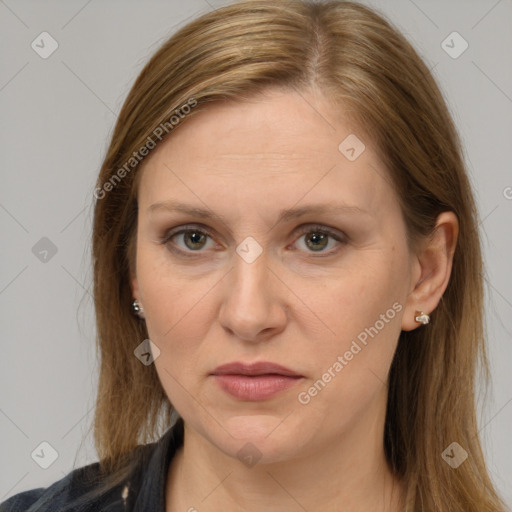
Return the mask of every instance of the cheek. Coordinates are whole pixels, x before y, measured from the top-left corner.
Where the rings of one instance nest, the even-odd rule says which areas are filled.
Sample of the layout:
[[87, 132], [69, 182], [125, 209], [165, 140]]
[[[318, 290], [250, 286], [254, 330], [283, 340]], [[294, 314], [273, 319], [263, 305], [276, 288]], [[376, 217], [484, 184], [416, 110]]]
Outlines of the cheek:
[[141, 248], [138, 254], [137, 273], [140, 295], [144, 308], [149, 337], [161, 349], [163, 357], [172, 353], [172, 357], [161, 358], [170, 361], [179, 361], [191, 356], [197, 350], [205, 335], [214, 313], [211, 302], [212, 292], [220, 276], [207, 275], [194, 279], [181, 275], [177, 267], [171, 267], [165, 257], [164, 252]]
[[308, 355], [314, 363], [315, 371], [294, 398], [294, 403], [303, 416], [316, 421], [321, 418], [326, 436], [338, 436], [340, 432], [347, 431], [354, 425], [382, 398], [385, 404], [386, 384], [400, 331], [400, 316], [401, 306], [399, 302], [391, 303], [386, 309], [376, 298], [372, 301], [361, 301], [358, 309], [353, 305], [354, 316], [339, 313], [336, 328], [337, 337], [331, 336], [326, 344], [323, 339], [318, 341]]
[[[337, 348], [342, 349], [345, 344], [380, 320], [381, 315], [385, 315], [386, 330], [390, 324], [400, 325], [398, 309], [402, 310], [406, 292], [405, 282], [408, 274], [406, 254], [404, 250], [399, 254], [394, 251], [381, 249], [362, 252], [354, 256], [353, 260], [346, 268], [334, 274], [320, 286], [313, 284], [309, 284], [308, 296], [313, 310], [328, 328], [324, 331], [331, 338], [345, 341]], [[395, 303], [399, 304], [393, 309]], [[378, 327], [382, 326], [380, 321]]]
[[[323, 399], [316, 399], [316, 408], [333, 401], [354, 410], [359, 408], [381, 389], [386, 380], [401, 329], [401, 320], [406, 296], [407, 254], [406, 250], [396, 251], [387, 249], [382, 251], [373, 251], [360, 255], [350, 268], [350, 272], [340, 273], [338, 278], [332, 279], [328, 287], [311, 291], [315, 311], [329, 328], [314, 344], [314, 357], [317, 369], [315, 390], [311, 390], [313, 394], [322, 388]], [[304, 324], [302, 330], [308, 329]]]
[[141, 294], [144, 298], [146, 322], [149, 337], [159, 348], [160, 354], [154, 363], [159, 379], [166, 394], [173, 405], [182, 414], [190, 414], [194, 410], [192, 397], [199, 397], [201, 390], [197, 386], [201, 376], [200, 372], [206, 370], [201, 364], [207, 354], [204, 346], [208, 336], [208, 331], [214, 318], [211, 302], [212, 295], [207, 293], [213, 286], [210, 278], [199, 280], [182, 279], [174, 275], [169, 276], [168, 271], [160, 272], [154, 266], [146, 276], [143, 290]]

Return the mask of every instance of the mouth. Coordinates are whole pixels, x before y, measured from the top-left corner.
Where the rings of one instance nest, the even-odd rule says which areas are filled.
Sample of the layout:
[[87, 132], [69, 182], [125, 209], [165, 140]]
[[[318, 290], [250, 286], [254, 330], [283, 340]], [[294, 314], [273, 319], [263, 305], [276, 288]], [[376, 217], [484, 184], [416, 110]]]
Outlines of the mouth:
[[273, 375], [277, 375], [289, 377], [301, 377], [303, 376], [286, 367], [270, 362], [260, 362], [248, 364], [249, 363], [234, 362], [219, 366], [211, 373], [214, 375], [237, 375], [252, 376]]
[[223, 391], [235, 398], [247, 401], [259, 401], [266, 400], [295, 385], [305, 377], [290, 369], [274, 363], [266, 362], [262, 362], [250, 364], [236, 362], [219, 366], [213, 371], [211, 375]]

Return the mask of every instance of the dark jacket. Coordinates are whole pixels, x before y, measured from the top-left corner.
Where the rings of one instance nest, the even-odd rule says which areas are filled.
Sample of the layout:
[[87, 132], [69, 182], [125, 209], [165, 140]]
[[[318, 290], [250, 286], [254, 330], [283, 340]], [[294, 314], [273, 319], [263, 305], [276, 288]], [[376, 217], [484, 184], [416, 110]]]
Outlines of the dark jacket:
[[183, 423], [181, 417], [157, 442], [137, 447], [133, 454], [136, 459], [136, 466], [127, 479], [101, 496], [88, 500], [85, 494], [95, 489], [94, 479], [99, 473], [99, 464], [96, 463], [76, 469], [63, 478], [47, 488], [38, 488], [17, 494], [0, 504], [0, 512], [95, 512], [99, 511], [118, 512], [141, 512], [146, 511], [165, 512], [165, 487], [169, 465], [176, 451], [183, 443]]

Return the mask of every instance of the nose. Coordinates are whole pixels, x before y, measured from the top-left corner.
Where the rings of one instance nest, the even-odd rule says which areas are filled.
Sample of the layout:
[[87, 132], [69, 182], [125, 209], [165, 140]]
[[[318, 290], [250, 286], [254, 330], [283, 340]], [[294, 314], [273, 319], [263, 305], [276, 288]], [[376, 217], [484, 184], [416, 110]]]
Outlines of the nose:
[[285, 328], [287, 317], [287, 309], [285, 301], [286, 294], [283, 289], [283, 285], [268, 265], [267, 259], [262, 255], [253, 262], [249, 264], [236, 254], [234, 267], [224, 280], [223, 299], [219, 313], [219, 322], [230, 334], [241, 340], [252, 342], [258, 342], [267, 340], [279, 333]]

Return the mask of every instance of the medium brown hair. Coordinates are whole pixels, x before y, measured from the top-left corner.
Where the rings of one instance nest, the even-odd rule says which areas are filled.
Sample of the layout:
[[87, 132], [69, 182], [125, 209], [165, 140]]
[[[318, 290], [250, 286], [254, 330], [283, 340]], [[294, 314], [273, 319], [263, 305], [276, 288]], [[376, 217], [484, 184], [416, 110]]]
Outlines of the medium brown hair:
[[[382, 16], [358, 3], [338, 1], [329, 2], [249, 0], [217, 9], [184, 26], [159, 49], [140, 73], [122, 108], [98, 179], [93, 238], [94, 290], [100, 362], [99, 388], [94, 426], [95, 441], [102, 468], [112, 484], [125, 468], [131, 452], [139, 444], [158, 439], [161, 428], [169, 428], [173, 409], [159, 381], [154, 365], [144, 366], [132, 352], [147, 336], [145, 324], [130, 313], [132, 298], [130, 283], [136, 237], [138, 176], [143, 166], [138, 161], [127, 164], [161, 126], [171, 138], [174, 124], [168, 120], [188, 102], [197, 105], [178, 120], [180, 124], [218, 100], [243, 100], [275, 86], [303, 92], [315, 86], [352, 116], [364, 137], [375, 145], [388, 171], [401, 205], [411, 245], [432, 233], [439, 213], [452, 210], [459, 220], [459, 235], [450, 282], [429, 327], [401, 333], [390, 372], [384, 446], [391, 469], [407, 485], [405, 511], [496, 512], [504, 509], [487, 473], [477, 432], [474, 391], [477, 368], [487, 371], [483, 331], [482, 265], [476, 209], [465, 169], [460, 141], [441, 93], [428, 68], [405, 38]], [[441, 453], [455, 440], [469, 453], [468, 459], [455, 470], [442, 460]]]

